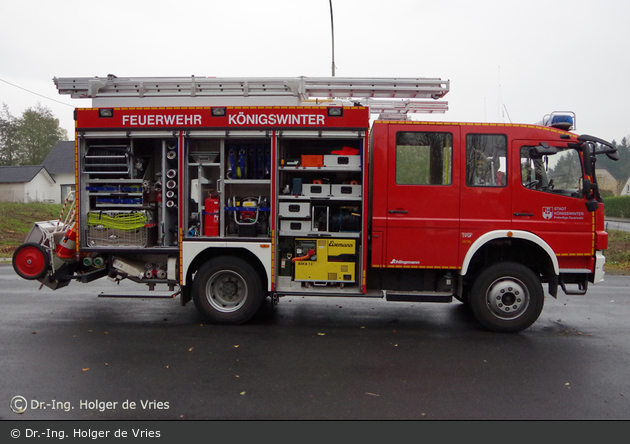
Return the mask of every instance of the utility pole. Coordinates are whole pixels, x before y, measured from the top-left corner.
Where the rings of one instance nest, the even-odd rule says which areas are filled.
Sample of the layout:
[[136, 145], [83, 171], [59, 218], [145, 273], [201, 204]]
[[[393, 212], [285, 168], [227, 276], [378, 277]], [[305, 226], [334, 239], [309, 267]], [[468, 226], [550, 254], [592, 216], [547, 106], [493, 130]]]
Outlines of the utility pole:
[[334, 51], [334, 32], [333, 13], [332, 0], [329, 0], [330, 8], [331, 22], [331, 26], [332, 46], [332, 75], [334, 78], [335, 74], [335, 70]]

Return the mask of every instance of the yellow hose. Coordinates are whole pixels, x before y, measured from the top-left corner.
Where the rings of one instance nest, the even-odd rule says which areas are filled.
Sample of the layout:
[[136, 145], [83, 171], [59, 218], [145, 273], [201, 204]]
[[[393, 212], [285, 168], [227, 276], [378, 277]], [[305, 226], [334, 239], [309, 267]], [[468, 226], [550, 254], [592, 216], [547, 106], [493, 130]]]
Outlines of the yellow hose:
[[146, 216], [142, 213], [138, 212], [136, 213], [121, 213], [113, 217], [103, 213], [88, 213], [87, 222], [88, 226], [101, 226], [104, 228], [111, 228], [125, 230], [132, 230], [142, 228], [144, 228], [146, 223]]

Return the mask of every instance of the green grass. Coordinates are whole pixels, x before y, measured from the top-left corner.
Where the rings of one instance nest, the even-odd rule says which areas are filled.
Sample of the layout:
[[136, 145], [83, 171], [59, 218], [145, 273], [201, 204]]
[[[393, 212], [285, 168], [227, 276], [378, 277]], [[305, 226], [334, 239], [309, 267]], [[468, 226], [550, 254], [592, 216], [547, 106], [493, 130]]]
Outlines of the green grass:
[[24, 242], [26, 236], [29, 232], [34, 222], [49, 220], [57, 220], [64, 205], [56, 204], [28, 203], [30, 204], [0, 202], [0, 257], [11, 257], [15, 248]]
[[605, 271], [612, 274], [626, 274], [630, 273], [630, 232], [609, 230], [609, 247], [604, 253], [606, 257]]

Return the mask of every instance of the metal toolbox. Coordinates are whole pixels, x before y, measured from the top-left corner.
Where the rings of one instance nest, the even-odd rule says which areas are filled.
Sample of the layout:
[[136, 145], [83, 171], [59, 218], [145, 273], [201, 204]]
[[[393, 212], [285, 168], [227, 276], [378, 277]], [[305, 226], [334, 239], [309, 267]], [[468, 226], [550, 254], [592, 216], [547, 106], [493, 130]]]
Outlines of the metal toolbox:
[[311, 229], [311, 220], [294, 220], [284, 219], [280, 221], [280, 231], [284, 233], [308, 233]]
[[324, 155], [323, 163], [325, 167], [360, 167], [360, 155]]
[[331, 195], [334, 197], [361, 197], [361, 185], [332, 184], [331, 187]]
[[330, 196], [330, 184], [302, 184], [302, 194], [305, 196]]
[[311, 214], [309, 202], [279, 202], [279, 213], [280, 217], [305, 218], [310, 218]]

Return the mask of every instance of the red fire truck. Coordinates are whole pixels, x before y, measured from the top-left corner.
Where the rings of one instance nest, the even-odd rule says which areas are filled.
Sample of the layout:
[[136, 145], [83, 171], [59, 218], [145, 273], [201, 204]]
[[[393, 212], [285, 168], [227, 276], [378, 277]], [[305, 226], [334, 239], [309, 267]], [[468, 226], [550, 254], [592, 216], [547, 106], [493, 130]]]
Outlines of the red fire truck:
[[[615, 147], [599, 138], [571, 133], [575, 118], [572, 113], [552, 113], [542, 125], [434, 122], [408, 120], [407, 112], [445, 112], [448, 104], [439, 100], [449, 91], [449, 82], [438, 79], [263, 78], [118, 78], [112, 75], [101, 78], [54, 78], [59, 93], [92, 100], [92, 107], [75, 109], [76, 189], [59, 221], [36, 222], [23, 245], [14, 252], [13, 268], [23, 278], [36, 280], [55, 290], [73, 281], [88, 282], [104, 277], [117, 281], [128, 279], [149, 286], [139, 297], [180, 297], [182, 305], [191, 301], [211, 323], [244, 323], [256, 313], [267, 296], [276, 303], [284, 295], [384, 298], [389, 301], [452, 302], [453, 297], [467, 305], [481, 324], [493, 331], [516, 332], [528, 328], [542, 313], [545, 289], [555, 298], [559, 285], [566, 294], [585, 294], [588, 284], [602, 282], [608, 236], [604, 229], [604, 212], [594, 173], [595, 157], [601, 153], [616, 159]], [[133, 296], [116, 292], [100, 296]], [[372, 124], [371, 115], [381, 114]]]

